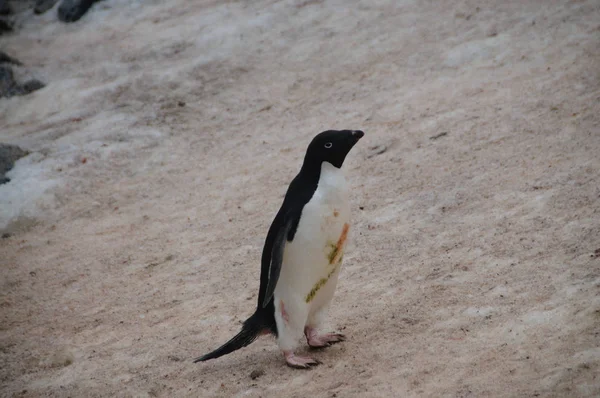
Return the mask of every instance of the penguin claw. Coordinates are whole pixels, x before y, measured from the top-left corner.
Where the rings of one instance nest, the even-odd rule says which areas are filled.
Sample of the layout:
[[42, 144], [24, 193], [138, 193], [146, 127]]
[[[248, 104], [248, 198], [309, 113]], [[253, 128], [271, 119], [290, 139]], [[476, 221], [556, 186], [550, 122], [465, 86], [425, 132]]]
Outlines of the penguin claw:
[[328, 333], [323, 335], [309, 334], [307, 337], [307, 341], [309, 346], [314, 349], [318, 349], [325, 348], [337, 343], [342, 342], [346, 340], [346, 336], [342, 334], [338, 333]]
[[322, 364], [322, 362], [316, 359], [308, 357], [297, 356], [292, 352], [284, 352], [285, 359], [288, 366], [293, 368], [300, 369], [309, 369], [312, 367]]

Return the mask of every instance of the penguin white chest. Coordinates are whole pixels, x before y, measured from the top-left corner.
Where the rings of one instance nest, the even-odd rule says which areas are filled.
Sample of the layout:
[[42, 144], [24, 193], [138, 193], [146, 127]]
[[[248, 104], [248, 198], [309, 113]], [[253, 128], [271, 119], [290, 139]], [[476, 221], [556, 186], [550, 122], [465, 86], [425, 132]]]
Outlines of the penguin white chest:
[[337, 279], [342, 260], [343, 253], [349, 229], [350, 213], [347, 184], [342, 170], [324, 161], [321, 167], [321, 172], [317, 188], [309, 202], [304, 206], [294, 238], [292, 242], [287, 242], [284, 254], [280, 280], [276, 289], [276, 296], [293, 296], [294, 300], [315, 309], [321, 307], [331, 300], [337, 283]]

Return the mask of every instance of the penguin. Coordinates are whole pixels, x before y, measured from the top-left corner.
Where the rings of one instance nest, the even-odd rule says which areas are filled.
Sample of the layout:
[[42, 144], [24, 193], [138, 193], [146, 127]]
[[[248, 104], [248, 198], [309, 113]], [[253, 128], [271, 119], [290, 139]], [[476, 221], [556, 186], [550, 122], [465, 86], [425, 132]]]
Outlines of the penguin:
[[261, 334], [274, 334], [287, 365], [294, 368], [306, 369], [321, 364], [317, 359], [294, 354], [303, 335], [311, 348], [323, 348], [345, 340], [345, 335], [337, 333], [319, 333], [336, 287], [350, 226], [350, 204], [348, 198], [348, 188], [342, 168], [345, 158], [356, 143], [365, 135], [361, 130], [328, 130], [316, 135], [308, 146], [301, 169], [289, 186], [281, 206], [268, 231], [262, 253], [259, 295], [256, 311], [244, 323], [240, 332], [219, 348], [194, 360], [194, 362], [205, 361], [223, 356], [250, 344]]

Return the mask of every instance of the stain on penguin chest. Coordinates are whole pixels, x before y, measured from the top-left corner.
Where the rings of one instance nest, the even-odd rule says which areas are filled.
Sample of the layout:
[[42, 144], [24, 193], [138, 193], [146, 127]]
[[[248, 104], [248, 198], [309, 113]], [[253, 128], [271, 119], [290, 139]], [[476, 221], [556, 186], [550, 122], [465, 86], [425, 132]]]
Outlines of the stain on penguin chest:
[[349, 228], [349, 223], [345, 222], [342, 228], [342, 231], [336, 243], [330, 242], [329, 241], [328, 246], [329, 252], [327, 256], [330, 264], [336, 264], [342, 261], [343, 253], [344, 246], [347, 239]]
[[325, 249], [325, 256], [327, 260], [327, 265], [329, 269], [327, 275], [319, 279], [313, 286], [304, 299], [307, 304], [313, 300], [321, 288], [326, 285], [334, 274], [338, 271], [342, 264], [344, 247], [347, 239], [349, 228], [349, 223], [345, 222], [343, 225], [342, 231], [336, 243], [328, 243]]

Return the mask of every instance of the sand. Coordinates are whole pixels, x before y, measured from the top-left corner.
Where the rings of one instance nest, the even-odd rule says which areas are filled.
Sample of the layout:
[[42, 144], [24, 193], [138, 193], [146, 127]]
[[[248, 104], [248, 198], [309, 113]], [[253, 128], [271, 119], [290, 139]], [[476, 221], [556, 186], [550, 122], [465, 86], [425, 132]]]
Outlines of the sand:
[[[77, 23], [66, 25], [56, 20], [55, 9], [41, 16], [27, 16], [17, 34], [0, 38], [2, 49], [25, 64], [20, 73], [42, 79], [48, 86], [27, 96], [0, 100], [0, 141], [33, 151], [8, 174], [13, 181], [0, 187], [0, 230], [11, 235], [0, 240], [0, 390], [2, 396], [49, 397], [194, 397], [198, 396], [301, 397], [595, 397], [600, 396], [600, 2], [596, 1], [259, 1], [253, 2], [108, 0], [98, 3]], [[332, 129], [362, 129], [367, 133], [343, 165], [352, 188], [353, 224], [337, 291], [330, 312], [330, 329], [344, 333], [348, 341], [312, 354], [324, 363], [310, 372], [287, 368], [273, 337], [263, 337], [248, 347], [214, 361], [194, 365], [191, 360], [228, 340], [255, 309], [263, 239], [290, 180], [297, 173], [307, 144], [317, 132]]]

